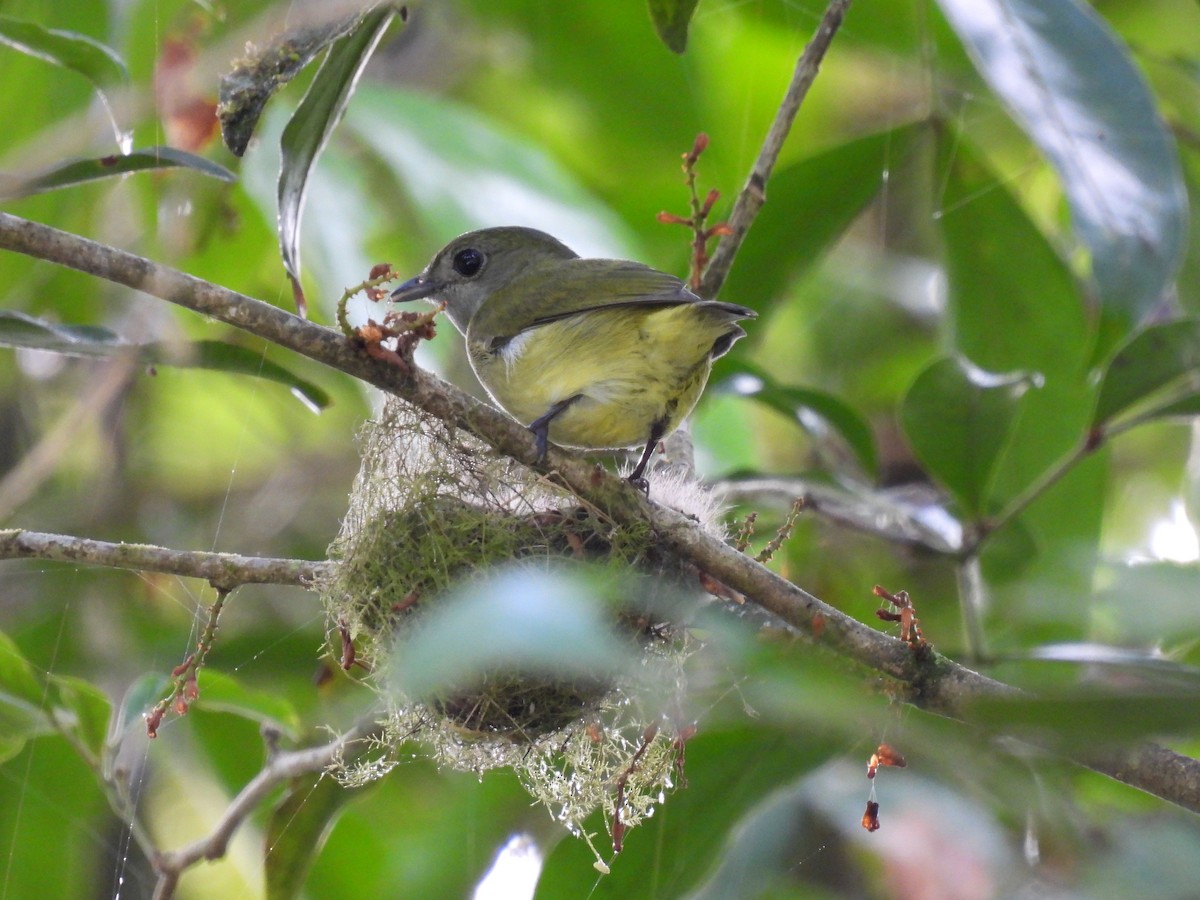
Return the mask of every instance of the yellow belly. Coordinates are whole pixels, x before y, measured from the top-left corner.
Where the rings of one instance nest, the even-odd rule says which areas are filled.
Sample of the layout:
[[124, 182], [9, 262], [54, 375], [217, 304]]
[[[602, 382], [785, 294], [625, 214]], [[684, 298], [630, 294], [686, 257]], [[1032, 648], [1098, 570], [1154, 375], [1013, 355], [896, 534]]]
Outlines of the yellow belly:
[[592, 449], [632, 447], [646, 443], [656, 422], [664, 423], [664, 434], [674, 430], [693, 408], [705, 385], [711, 366], [710, 353], [714, 342], [729, 326], [698, 314], [694, 306], [677, 306], [593, 311], [521, 333], [499, 354], [472, 344], [470, 357], [477, 376], [498, 404], [526, 426], [560, 402], [579, 397], [550, 422], [549, 439], [559, 445]]

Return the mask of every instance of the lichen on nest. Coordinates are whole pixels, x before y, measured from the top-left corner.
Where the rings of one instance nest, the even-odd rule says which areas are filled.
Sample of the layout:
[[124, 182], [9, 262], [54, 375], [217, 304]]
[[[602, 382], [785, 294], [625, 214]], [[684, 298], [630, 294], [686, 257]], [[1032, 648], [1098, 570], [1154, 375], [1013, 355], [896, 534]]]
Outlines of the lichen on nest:
[[[329, 551], [336, 564], [320, 590], [332, 625], [351, 639], [387, 709], [384, 738], [366, 760], [351, 764], [342, 776], [352, 784], [376, 778], [394, 764], [399, 746], [410, 741], [423, 745], [439, 764], [479, 772], [502, 766], [513, 768], [532, 795], [576, 834], [583, 834], [581, 822], [598, 807], [622, 830], [649, 814], [671, 785], [675, 761], [687, 723], [682, 721], [685, 657], [694, 649], [686, 629], [661, 621], [653, 611], [655, 596], [676, 597], [685, 583], [695, 585], [694, 573], [658, 549], [648, 526], [621, 528], [538, 474], [393, 397], [361, 432], [362, 463], [342, 530]], [[397, 640], [420, 640], [419, 629], [454, 585], [515, 561], [532, 573], [600, 567], [654, 577], [606, 579], [601, 604], [611, 618], [611, 630], [636, 662], [619, 670], [569, 675], [497, 665], [478, 670], [469, 683], [453, 683], [417, 699], [398, 694], [389, 672]]]

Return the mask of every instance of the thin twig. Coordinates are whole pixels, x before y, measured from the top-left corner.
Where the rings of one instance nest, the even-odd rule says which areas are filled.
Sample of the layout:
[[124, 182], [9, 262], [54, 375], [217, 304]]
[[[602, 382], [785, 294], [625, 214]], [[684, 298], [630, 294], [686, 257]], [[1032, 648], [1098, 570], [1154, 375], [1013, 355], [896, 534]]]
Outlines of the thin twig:
[[373, 722], [363, 721], [354, 726], [350, 731], [325, 745], [275, 754], [231, 802], [212, 831], [206, 836], [182, 848], [158, 854], [154, 861], [159, 877], [153, 900], [169, 900], [173, 895], [180, 876], [187, 868], [202, 860], [213, 860], [224, 856], [231, 838], [243, 822], [278, 785], [304, 774], [325, 771], [342, 756], [349, 745], [368, 737], [374, 727]]
[[265, 583], [296, 586], [308, 588], [327, 571], [329, 563], [292, 559], [250, 557], [227, 553], [176, 550], [153, 545], [116, 543], [66, 535], [12, 529], [0, 531], [0, 559], [30, 558], [104, 566], [139, 571], [149, 571], [204, 579], [218, 589], [229, 590], [244, 584]]
[[727, 224], [729, 232], [719, 243], [705, 272], [698, 292], [701, 296], [711, 298], [718, 294], [752, 223], [766, 200], [766, 186], [797, 113], [819, 70], [820, 65], [844, 17], [851, 0], [831, 0], [816, 32], [798, 60], [793, 76], [745, 185], [742, 189]]

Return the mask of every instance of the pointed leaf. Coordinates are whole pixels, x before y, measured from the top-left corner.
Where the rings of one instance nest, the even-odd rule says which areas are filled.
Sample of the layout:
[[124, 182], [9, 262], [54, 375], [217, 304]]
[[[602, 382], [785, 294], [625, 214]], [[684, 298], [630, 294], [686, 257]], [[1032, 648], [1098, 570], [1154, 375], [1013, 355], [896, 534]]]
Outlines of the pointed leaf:
[[82, 34], [65, 30], [49, 29], [35, 23], [0, 15], [0, 42], [12, 48], [43, 60], [72, 70], [86, 77], [98, 88], [126, 82], [129, 77], [124, 62], [112, 49]]
[[949, 489], [971, 514], [978, 516], [985, 514], [989, 487], [996, 463], [1009, 437], [1017, 415], [1020, 398], [1030, 386], [1037, 384], [1037, 377], [1025, 372], [997, 374], [984, 371], [962, 358], [945, 357], [936, 361], [919, 375], [903, 400], [900, 417], [905, 434], [917, 457], [933, 476]]
[[72, 714], [73, 720], [66, 725], [87, 749], [100, 759], [107, 737], [112, 711], [112, 704], [107, 694], [97, 686], [81, 678], [62, 676], [52, 676], [51, 682], [55, 695], [56, 705], [63, 707]]
[[648, 0], [649, 11], [656, 30], [661, 40], [675, 53], [682, 54], [686, 48], [689, 24], [699, 0]]
[[236, 176], [226, 168], [199, 156], [175, 148], [160, 146], [97, 158], [67, 161], [37, 175], [27, 178], [8, 176], [0, 177], [0, 200], [30, 195], [133, 172], [157, 169], [184, 167], [227, 182], [235, 182]]
[[1143, 319], [1175, 275], [1184, 251], [1187, 203], [1176, 146], [1156, 111], [1155, 101], [1128, 52], [1096, 12], [1078, 0], [938, 0], [943, 12], [965, 45], [977, 68], [1057, 171], [1070, 206], [1077, 234], [1090, 250], [1093, 272], [1109, 333], [1123, 334]]
[[266, 845], [270, 850], [265, 859], [266, 893], [268, 900], [288, 900], [301, 895], [309, 871], [344, 806], [351, 800], [363, 795], [363, 790], [347, 788], [325, 772], [315, 777], [298, 778], [289, 785], [287, 792], [271, 813], [267, 826]]
[[223, 140], [230, 151], [240, 158], [244, 154], [267, 102], [274, 93], [288, 83], [320, 53], [335, 41], [356, 29], [370, 10], [363, 10], [314, 27], [307, 26], [281, 34], [264, 47], [253, 50], [220, 79], [218, 115], [221, 122]]
[[216, 341], [201, 341], [188, 344], [168, 343], [135, 344], [103, 327], [70, 325], [47, 322], [19, 312], [0, 310], [0, 346], [41, 350], [79, 357], [108, 358], [136, 355], [139, 360], [149, 365], [162, 365], [184, 368], [197, 368], [264, 378], [287, 386], [306, 404], [319, 410], [329, 406], [331, 399], [327, 392], [264, 357], [261, 352], [237, 345]]
[[278, 231], [283, 262], [291, 280], [300, 312], [304, 314], [303, 296], [300, 287], [300, 238], [301, 222], [309, 175], [334, 128], [341, 119], [363, 69], [396, 13], [391, 4], [383, 4], [367, 12], [349, 33], [334, 42], [301, 103], [286, 126], [281, 139], [282, 160], [278, 188]]
[[784, 385], [776, 381], [764, 370], [748, 363], [739, 363], [744, 372], [720, 384], [719, 389], [730, 390], [740, 395], [753, 398], [780, 412], [811, 433], [814, 429], [810, 414], [815, 413], [824, 423], [833, 428], [852, 450], [863, 470], [872, 478], [877, 474], [877, 459], [873, 436], [869, 424], [853, 407], [831, 394], [813, 389]]
[[1114, 355], [1105, 368], [1092, 421], [1093, 427], [1103, 427], [1119, 416], [1157, 396], [1158, 403], [1145, 410], [1141, 419], [1193, 414], [1200, 405], [1200, 319], [1185, 319], [1152, 326], [1137, 333]]

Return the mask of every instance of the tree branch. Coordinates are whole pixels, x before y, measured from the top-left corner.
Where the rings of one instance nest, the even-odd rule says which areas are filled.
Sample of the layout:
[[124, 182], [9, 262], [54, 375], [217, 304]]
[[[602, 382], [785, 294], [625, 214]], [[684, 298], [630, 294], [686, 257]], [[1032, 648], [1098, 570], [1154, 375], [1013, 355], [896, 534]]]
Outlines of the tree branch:
[[703, 275], [698, 292], [702, 297], [713, 298], [718, 294], [749, 229], [766, 200], [766, 186], [797, 113], [819, 70], [820, 64], [844, 18], [851, 0], [831, 0], [815, 34], [799, 58], [791, 80], [755, 163], [739, 195], [727, 225], [731, 231], [719, 243]]
[[[411, 372], [366, 356], [335, 331], [300, 318], [278, 308], [120, 250], [0, 212], [0, 247], [20, 252], [125, 285], [230, 324], [365, 381], [481, 438], [495, 449], [553, 478], [621, 524], [649, 523], [660, 541], [669, 549], [798, 629], [813, 641], [897, 681], [904, 699], [936, 713], [962, 719], [974, 697], [1015, 695], [1015, 689], [942, 657], [918, 660], [908, 645], [848, 616], [699, 529], [681, 513], [654, 504], [623, 480], [581, 457], [552, 447], [546, 460], [538, 463], [532, 437], [521, 424], [430, 374], [415, 368]], [[1151, 744], [1122, 754], [1076, 758], [1081, 764], [1196, 812], [1200, 812], [1200, 762]], [[221, 566], [216, 562], [199, 577], [221, 577]]]
[[331, 565], [326, 562], [241, 556], [236, 554], [177, 550], [152, 545], [115, 543], [72, 536], [12, 529], [0, 531], [0, 559], [33, 558], [170, 574], [205, 579], [215, 588], [229, 591], [243, 584], [266, 583], [310, 587]]

